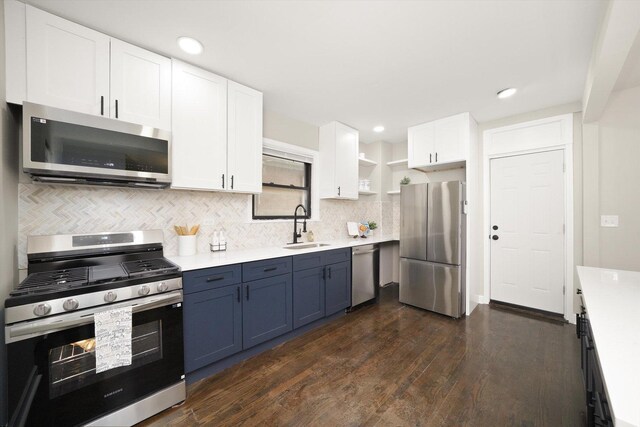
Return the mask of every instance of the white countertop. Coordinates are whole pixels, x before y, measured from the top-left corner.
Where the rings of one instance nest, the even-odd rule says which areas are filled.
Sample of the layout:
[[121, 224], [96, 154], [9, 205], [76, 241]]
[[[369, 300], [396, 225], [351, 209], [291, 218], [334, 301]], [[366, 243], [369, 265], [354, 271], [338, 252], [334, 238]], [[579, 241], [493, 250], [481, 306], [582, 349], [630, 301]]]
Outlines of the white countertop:
[[612, 416], [616, 427], [640, 427], [640, 311], [638, 307], [640, 300], [640, 272], [605, 269], [577, 266], [584, 301], [587, 311], [601, 368]]
[[247, 249], [243, 250], [238, 250], [228, 249], [227, 251], [199, 253], [191, 256], [168, 256], [167, 258], [181, 267], [182, 271], [186, 271], [241, 263], [287, 256], [291, 256], [315, 252], [371, 244], [381, 243], [399, 240], [397, 236], [386, 235], [388, 236], [376, 236], [364, 238], [353, 238], [341, 240], [325, 241], [319, 241], [313, 243], [326, 243], [330, 245], [319, 247], [293, 250], [284, 248], [284, 244], [280, 246]]

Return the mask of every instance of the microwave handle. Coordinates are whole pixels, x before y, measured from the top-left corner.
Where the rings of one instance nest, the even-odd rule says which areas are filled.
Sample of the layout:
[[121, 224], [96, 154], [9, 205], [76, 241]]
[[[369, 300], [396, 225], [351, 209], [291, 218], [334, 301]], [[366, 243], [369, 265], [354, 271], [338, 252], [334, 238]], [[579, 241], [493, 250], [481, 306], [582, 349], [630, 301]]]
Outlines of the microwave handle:
[[[90, 309], [80, 311], [44, 319], [33, 321], [23, 324], [7, 327], [6, 343], [9, 343], [75, 327], [93, 323], [96, 310]], [[112, 304], [105, 307], [108, 310], [132, 306], [132, 312], [135, 313], [149, 310], [176, 303], [181, 303], [183, 300], [182, 290], [180, 290], [141, 299], [138, 303], [133, 303], [129, 301], [117, 304]]]

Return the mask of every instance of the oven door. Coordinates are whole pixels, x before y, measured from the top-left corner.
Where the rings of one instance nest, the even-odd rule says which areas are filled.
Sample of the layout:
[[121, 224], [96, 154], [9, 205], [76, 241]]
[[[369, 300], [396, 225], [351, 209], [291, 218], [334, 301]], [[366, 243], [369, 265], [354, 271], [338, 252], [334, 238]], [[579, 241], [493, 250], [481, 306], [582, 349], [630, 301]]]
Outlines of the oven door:
[[132, 364], [95, 374], [95, 337], [92, 311], [76, 312], [50, 318], [8, 326], [6, 332], [9, 374], [9, 407], [10, 425], [67, 426], [83, 424], [131, 404], [184, 379], [183, 354], [182, 306], [182, 291], [176, 291], [125, 303], [109, 305], [108, 309], [132, 305]]

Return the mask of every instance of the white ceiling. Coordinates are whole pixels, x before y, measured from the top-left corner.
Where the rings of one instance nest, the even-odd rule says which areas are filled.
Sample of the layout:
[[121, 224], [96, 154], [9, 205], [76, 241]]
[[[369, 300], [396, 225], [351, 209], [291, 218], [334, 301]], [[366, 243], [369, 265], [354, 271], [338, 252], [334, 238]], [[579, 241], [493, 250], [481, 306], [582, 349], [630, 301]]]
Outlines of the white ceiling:
[[[580, 100], [597, 26], [604, 10], [604, 0], [418, 1], [311, 1], [95, 0], [27, 0], [30, 4], [119, 38], [170, 56], [178, 57], [264, 92], [265, 108], [317, 125], [337, 120], [358, 128], [365, 143], [381, 139], [391, 142], [405, 141], [408, 126], [468, 110], [480, 122]], [[190, 57], [176, 47], [176, 37], [189, 34], [203, 42], [206, 51], [200, 56]], [[513, 98], [500, 101], [494, 96], [498, 90], [512, 86], [520, 90]], [[377, 135], [370, 130], [377, 124], [385, 125], [386, 131]]]

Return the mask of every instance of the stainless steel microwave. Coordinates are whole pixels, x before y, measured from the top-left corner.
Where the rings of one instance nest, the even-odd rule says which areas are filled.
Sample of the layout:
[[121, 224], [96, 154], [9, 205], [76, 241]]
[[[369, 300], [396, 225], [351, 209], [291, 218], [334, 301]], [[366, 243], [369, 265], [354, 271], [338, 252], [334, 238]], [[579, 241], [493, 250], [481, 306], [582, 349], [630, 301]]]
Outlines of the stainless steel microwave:
[[171, 182], [171, 139], [169, 131], [162, 130], [103, 117], [79, 113], [26, 102], [23, 105], [23, 169], [37, 181], [53, 183], [84, 184], [157, 188], [167, 187]]

